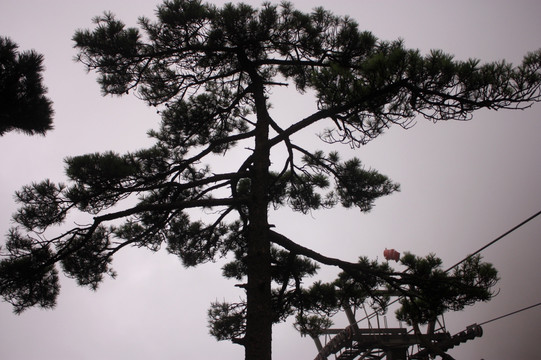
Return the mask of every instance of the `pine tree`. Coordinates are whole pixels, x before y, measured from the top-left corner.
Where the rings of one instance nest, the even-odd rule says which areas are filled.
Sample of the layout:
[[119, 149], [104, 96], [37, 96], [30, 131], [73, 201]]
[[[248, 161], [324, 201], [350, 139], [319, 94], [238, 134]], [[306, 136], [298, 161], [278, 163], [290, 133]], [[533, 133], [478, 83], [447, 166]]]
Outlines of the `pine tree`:
[[0, 37], [0, 136], [8, 132], [16, 130], [31, 135], [39, 134], [43, 135], [53, 128], [52, 123], [53, 110], [52, 103], [45, 95], [47, 91], [42, 83], [43, 61], [43, 56], [33, 51], [18, 52], [16, 44], [9, 39]]
[[[320, 8], [308, 14], [295, 10], [291, 4], [265, 5], [258, 9], [242, 4], [217, 7], [194, 0], [165, 1], [157, 10], [157, 21], [141, 17], [138, 28], [128, 28], [110, 13], [95, 18], [95, 29], [78, 31], [74, 37], [79, 59], [90, 71], [97, 71], [103, 93], [122, 96], [133, 93], [161, 113], [161, 127], [148, 133], [156, 140], [153, 147], [124, 154], [110, 152], [71, 157], [66, 160], [67, 184], [55, 184], [48, 180], [25, 186], [15, 195], [22, 206], [14, 216], [17, 226], [9, 231], [4, 258], [0, 263], [0, 292], [18, 313], [31, 306], [53, 307], [59, 292], [57, 263], [64, 274], [95, 290], [106, 275], [115, 276], [111, 266], [113, 255], [127, 246], [146, 247], [154, 251], [163, 246], [190, 267], [222, 257], [233, 257], [222, 272], [227, 277], [245, 281], [246, 300], [238, 303], [214, 303], [209, 311], [211, 334], [221, 340], [228, 339], [245, 347], [246, 359], [271, 359], [271, 325], [293, 315], [302, 334], [316, 334], [329, 324], [328, 317], [345, 304], [356, 306], [368, 298], [385, 310], [390, 291], [404, 295], [397, 317], [417, 326], [431, 321], [440, 313], [491, 299], [498, 271], [475, 257], [451, 274], [440, 270], [441, 261], [432, 255], [422, 258], [407, 253], [401, 260], [408, 270], [398, 274], [389, 265], [361, 257], [356, 264], [327, 257], [290, 240], [268, 221], [269, 210], [283, 206], [302, 213], [339, 206], [369, 211], [377, 198], [397, 192], [400, 186], [375, 170], [366, 169], [358, 158], [343, 160], [337, 152], [310, 151], [294, 136], [317, 124], [326, 123], [329, 129], [320, 136], [324, 144], [342, 143], [358, 148], [394, 125], [408, 128], [417, 116], [432, 120], [468, 120], [477, 109], [524, 109], [540, 99], [541, 51], [528, 54], [517, 68], [505, 62], [482, 64], [477, 60], [459, 61], [439, 50], [423, 56], [419, 51], [406, 49], [401, 41], [387, 42], [361, 31], [353, 19], [336, 16]], [[317, 108], [312, 114], [285, 125], [270, 115], [271, 90], [293, 84], [301, 95], [315, 96]], [[214, 173], [208, 164], [218, 157], [227, 159], [233, 148], [246, 147], [246, 156], [229, 171]], [[336, 281], [303, 286], [303, 278], [315, 275], [320, 265], [337, 266], [342, 271]], [[67, 215], [75, 211], [88, 215], [89, 225], [67, 225]], [[271, 157], [282, 150], [287, 154], [282, 163]], [[202, 217], [196, 209], [213, 210]]]

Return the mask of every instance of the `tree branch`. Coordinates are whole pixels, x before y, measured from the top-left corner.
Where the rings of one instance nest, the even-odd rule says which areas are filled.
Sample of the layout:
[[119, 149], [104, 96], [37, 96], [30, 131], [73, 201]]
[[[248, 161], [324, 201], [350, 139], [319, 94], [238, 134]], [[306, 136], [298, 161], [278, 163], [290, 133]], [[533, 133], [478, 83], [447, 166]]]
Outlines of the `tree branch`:
[[[338, 259], [325, 256], [315, 251], [298, 244], [294, 242], [285, 236], [272, 230], [269, 230], [271, 241], [276, 244], [283, 247], [292, 253], [308, 257], [316, 261], [329, 266], [336, 266], [349, 273], [353, 271], [372, 272], [367, 267], [360, 264], [345, 261]], [[380, 277], [383, 274], [379, 274]]]
[[181, 201], [176, 202], [159, 204], [141, 204], [128, 209], [95, 217], [94, 219], [95, 223], [100, 223], [126, 217], [138, 213], [148, 211], [158, 211], [158, 212], [200, 207], [229, 206], [238, 205], [242, 203], [241, 199], [237, 198], [236, 199], [230, 198], [215, 199], [210, 198], [206, 199]]

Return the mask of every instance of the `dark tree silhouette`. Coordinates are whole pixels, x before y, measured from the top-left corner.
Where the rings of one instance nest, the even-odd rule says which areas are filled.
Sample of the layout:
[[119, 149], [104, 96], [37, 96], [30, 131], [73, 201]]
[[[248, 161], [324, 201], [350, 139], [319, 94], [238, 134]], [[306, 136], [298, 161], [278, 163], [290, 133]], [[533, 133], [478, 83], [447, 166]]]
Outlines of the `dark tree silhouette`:
[[[79, 61], [98, 74], [103, 93], [122, 96], [131, 92], [150, 105], [158, 107], [162, 120], [160, 129], [149, 132], [156, 144], [150, 148], [122, 155], [111, 152], [72, 157], [65, 160], [69, 184], [56, 184], [47, 180], [23, 187], [16, 195], [21, 207], [13, 217], [18, 226], [9, 231], [4, 258], [0, 264], [0, 293], [19, 313], [29, 306], [53, 307], [59, 291], [57, 262], [65, 275], [94, 290], [106, 274], [114, 275], [111, 265], [114, 254], [129, 245], [156, 250], [163, 246], [190, 267], [224, 256], [233, 257], [223, 270], [224, 276], [245, 281], [246, 300], [238, 303], [215, 303], [209, 311], [211, 335], [244, 345], [247, 359], [271, 359], [271, 325], [295, 314], [300, 332], [316, 333], [329, 324], [327, 317], [346, 303], [354, 306], [369, 298], [385, 309], [390, 291], [404, 295], [398, 317], [415, 325], [426, 323], [444, 311], [460, 309], [475, 302], [490, 300], [497, 277], [496, 269], [474, 257], [451, 273], [441, 271], [439, 259], [432, 255], [422, 259], [407, 253], [401, 260], [408, 270], [397, 274], [389, 265], [362, 258], [355, 264], [316, 253], [279, 233], [279, 225], [267, 222], [270, 209], [284, 206], [303, 213], [334, 206], [355, 207], [368, 212], [376, 199], [399, 190], [399, 186], [377, 171], [364, 168], [358, 159], [342, 160], [337, 152], [311, 151], [294, 137], [316, 124], [327, 124], [329, 129], [320, 136], [324, 143], [343, 143], [355, 147], [366, 143], [393, 125], [407, 128], [418, 115], [431, 120], [468, 120], [476, 109], [524, 109], [540, 98], [541, 51], [528, 54], [517, 68], [505, 62], [482, 64], [478, 60], [458, 61], [438, 50], [422, 56], [419, 51], [406, 49], [401, 41], [387, 42], [359, 30], [353, 19], [335, 16], [319, 7], [309, 14], [297, 11], [288, 2], [278, 6], [267, 4], [258, 9], [241, 4], [219, 8], [199, 1], [175, 0], [159, 5], [155, 22], [141, 17], [138, 28], [127, 28], [109, 12], [95, 19], [95, 29], [78, 31], [74, 37]], [[299, 93], [314, 96], [317, 108], [311, 115], [283, 124], [269, 113], [271, 89], [294, 84]], [[303, 278], [315, 275], [319, 265], [338, 266], [342, 272], [335, 282], [302, 286]], [[68, 214], [76, 211], [88, 216], [88, 225], [66, 225]], [[215, 174], [208, 165], [216, 157], [231, 170]], [[229, 157], [232, 147], [245, 148], [245, 158]], [[275, 153], [286, 154], [284, 162], [272, 157]], [[212, 209], [201, 214], [195, 209]]]
[[44, 135], [47, 131], [52, 129], [52, 118], [53, 114], [52, 103], [45, 95], [47, 89], [42, 85], [43, 56], [33, 51], [18, 52], [16, 44], [9, 39], [0, 37], [0, 136], [8, 132], [16, 130], [31, 135], [39, 134]]

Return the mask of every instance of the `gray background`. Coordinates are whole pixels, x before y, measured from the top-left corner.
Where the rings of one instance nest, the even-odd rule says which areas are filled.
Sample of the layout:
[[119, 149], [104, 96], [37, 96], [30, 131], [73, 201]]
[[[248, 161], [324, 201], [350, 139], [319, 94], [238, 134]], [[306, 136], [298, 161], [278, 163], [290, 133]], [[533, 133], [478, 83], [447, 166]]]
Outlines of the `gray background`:
[[[339, 209], [303, 216], [280, 211], [271, 216], [278, 231], [317, 251], [353, 262], [360, 255], [381, 259], [385, 247], [425, 255], [434, 251], [450, 266], [541, 209], [541, 172], [539, 168], [541, 149], [541, 104], [524, 111], [477, 112], [472, 122], [431, 123], [419, 118], [415, 127], [407, 131], [395, 128], [361, 149], [342, 148], [343, 158], [357, 156], [369, 167], [374, 167], [401, 184], [403, 191], [378, 201], [370, 214]], [[218, 343], [207, 334], [206, 311], [212, 300], [236, 300], [243, 294], [220, 276], [220, 262], [184, 270], [177, 258], [162, 251], [152, 254], [146, 250], [129, 249], [119, 254], [113, 264], [119, 275], [116, 280], [106, 279], [96, 293], [76, 286], [72, 280], [64, 279], [57, 307], [52, 311], [31, 309], [19, 316], [12, 315], [10, 305], [0, 302], [0, 358], [10, 360], [117, 359], [242, 359], [244, 349], [226, 342]], [[94, 74], [87, 75], [82, 65], [75, 63], [71, 37], [76, 29], [92, 27], [91, 18], [109, 9], [131, 26], [141, 14], [152, 18], [157, 1], [76, 1], [0, 0], [0, 36], [8, 36], [24, 50], [33, 49], [45, 55], [45, 81], [55, 108], [55, 130], [43, 138], [11, 133], [0, 138], [0, 231], [6, 234], [15, 205], [12, 194], [23, 185], [46, 178], [64, 182], [63, 157], [105, 150], [124, 152], [152, 144], [145, 132], [159, 123], [157, 113], [132, 97], [121, 98], [101, 97]], [[462, 60], [473, 57], [488, 61], [504, 59], [518, 64], [526, 52], [541, 47], [541, 2], [533, 0], [501, 1], [310, 1], [293, 1], [298, 9], [308, 11], [319, 4], [339, 15], [349, 14], [365, 29], [386, 40], [403, 38], [407, 47], [420, 49], [423, 53], [438, 47]], [[481, 253], [501, 271], [500, 294], [492, 302], [479, 304], [462, 312], [446, 314], [447, 329], [454, 333], [475, 322], [479, 323], [541, 301], [538, 271], [541, 223], [538, 218]], [[450, 352], [458, 359], [537, 359], [541, 316], [541, 306], [483, 326], [485, 335]], [[312, 340], [300, 337], [289, 322], [274, 327], [274, 359], [311, 359], [317, 354]], [[282, 124], [311, 112], [314, 103], [308, 98], [298, 99], [292, 89], [275, 92], [273, 113]], [[309, 129], [303, 140], [314, 148], [322, 147]], [[319, 278], [331, 279], [337, 271], [324, 269]], [[337, 325], [345, 325], [344, 319], [337, 319]], [[258, 6], [261, 2], [250, 0], [249, 4]], [[395, 326], [390, 312], [388, 323]], [[84, 223], [88, 218], [74, 219]]]

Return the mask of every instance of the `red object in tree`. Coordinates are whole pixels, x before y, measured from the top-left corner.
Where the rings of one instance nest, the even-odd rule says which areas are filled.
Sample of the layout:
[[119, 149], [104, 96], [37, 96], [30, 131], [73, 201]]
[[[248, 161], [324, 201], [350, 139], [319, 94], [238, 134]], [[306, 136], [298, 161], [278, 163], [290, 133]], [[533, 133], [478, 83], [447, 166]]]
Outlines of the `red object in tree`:
[[400, 257], [400, 253], [397, 251], [393, 249], [385, 249], [384, 252], [384, 256], [386, 260], [394, 260], [394, 261], [398, 262]]

